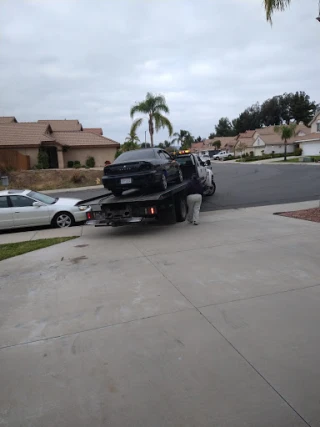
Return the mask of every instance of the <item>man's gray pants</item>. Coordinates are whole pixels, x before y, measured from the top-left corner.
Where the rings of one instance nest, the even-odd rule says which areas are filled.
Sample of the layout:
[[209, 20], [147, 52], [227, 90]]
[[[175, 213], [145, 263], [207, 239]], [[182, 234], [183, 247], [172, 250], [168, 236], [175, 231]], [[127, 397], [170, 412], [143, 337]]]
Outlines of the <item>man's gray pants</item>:
[[188, 213], [187, 220], [191, 223], [199, 223], [199, 214], [202, 201], [202, 195], [200, 194], [192, 194], [187, 196]]

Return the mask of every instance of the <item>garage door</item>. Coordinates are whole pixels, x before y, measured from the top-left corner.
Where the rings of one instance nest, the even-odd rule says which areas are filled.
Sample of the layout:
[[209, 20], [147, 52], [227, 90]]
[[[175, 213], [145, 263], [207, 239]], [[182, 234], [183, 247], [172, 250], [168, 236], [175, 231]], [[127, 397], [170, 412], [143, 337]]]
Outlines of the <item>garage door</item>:
[[311, 143], [305, 143], [301, 144], [301, 147], [303, 151], [303, 155], [306, 156], [316, 155], [320, 155], [320, 142], [313, 142], [315, 143], [309, 142]]

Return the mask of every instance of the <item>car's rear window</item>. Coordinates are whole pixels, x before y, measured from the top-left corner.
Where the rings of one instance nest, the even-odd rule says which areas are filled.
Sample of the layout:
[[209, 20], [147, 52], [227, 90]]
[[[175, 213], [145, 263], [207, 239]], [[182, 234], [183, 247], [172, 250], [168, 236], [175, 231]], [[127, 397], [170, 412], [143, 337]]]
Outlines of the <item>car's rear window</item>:
[[153, 159], [155, 158], [155, 154], [154, 150], [143, 149], [141, 150], [135, 150], [122, 153], [114, 162], [115, 163], [121, 163], [129, 161], [140, 160], [144, 160]]

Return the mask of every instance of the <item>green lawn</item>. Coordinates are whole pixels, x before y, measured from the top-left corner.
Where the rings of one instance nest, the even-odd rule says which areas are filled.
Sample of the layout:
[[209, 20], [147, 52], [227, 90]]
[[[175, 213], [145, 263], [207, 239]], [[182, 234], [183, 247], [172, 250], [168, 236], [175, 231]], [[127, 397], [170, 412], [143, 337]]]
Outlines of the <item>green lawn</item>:
[[15, 243], [1, 244], [0, 247], [0, 261], [6, 259], [20, 255], [50, 246], [70, 240], [77, 237], [57, 237], [59, 238], [38, 239], [40, 240], [27, 241]]

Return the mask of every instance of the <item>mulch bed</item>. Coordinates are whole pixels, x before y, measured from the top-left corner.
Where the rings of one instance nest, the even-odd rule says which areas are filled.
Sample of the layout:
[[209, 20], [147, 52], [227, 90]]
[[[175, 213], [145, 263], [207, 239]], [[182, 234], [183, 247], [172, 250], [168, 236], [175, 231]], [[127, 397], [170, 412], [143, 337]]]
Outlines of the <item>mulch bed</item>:
[[277, 215], [293, 218], [306, 220], [320, 223], [320, 208], [311, 208], [313, 209], [308, 209], [296, 211], [286, 212], [280, 212], [274, 214]]

